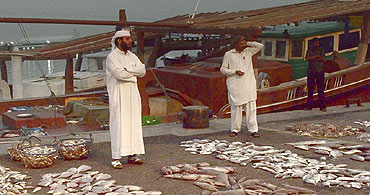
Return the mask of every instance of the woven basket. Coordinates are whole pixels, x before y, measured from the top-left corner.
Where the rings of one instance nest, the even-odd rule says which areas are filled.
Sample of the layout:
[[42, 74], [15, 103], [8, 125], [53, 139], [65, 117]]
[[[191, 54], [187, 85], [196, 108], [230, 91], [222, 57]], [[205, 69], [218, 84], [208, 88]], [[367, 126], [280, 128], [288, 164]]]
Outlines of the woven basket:
[[86, 159], [91, 151], [93, 147], [93, 139], [91, 134], [90, 133], [90, 138], [69, 138], [63, 139], [59, 141], [59, 153], [61, 157], [65, 160], [73, 160]]
[[7, 153], [8, 153], [12, 160], [17, 161], [21, 161], [21, 157], [18, 151], [23, 149], [23, 148], [27, 146], [31, 146], [33, 145], [31, 141], [32, 138], [35, 138], [38, 142], [39, 145], [41, 140], [34, 136], [32, 136], [30, 137], [25, 139], [20, 143], [19, 143], [16, 145], [7, 149]]
[[18, 154], [20, 155], [21, 159], [24, 164], [26, 168], [41, 168], [48, 167], [54, 164], [55, 161], [58, 157], [58, 149], [57, 145], [55, 143], [51, 144], [39, 144], [35, 145], [25, 146], [21, 149], [17, 149]]

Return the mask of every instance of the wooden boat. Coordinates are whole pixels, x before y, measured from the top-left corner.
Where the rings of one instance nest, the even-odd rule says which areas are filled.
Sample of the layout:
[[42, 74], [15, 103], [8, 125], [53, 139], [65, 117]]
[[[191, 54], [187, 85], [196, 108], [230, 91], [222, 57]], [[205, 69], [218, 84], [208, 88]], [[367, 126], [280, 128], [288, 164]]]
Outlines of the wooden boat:
[[[322, 23], [305, 23], [301, 29], [299, 27], [283, 25], [275, 27], [275, 31], [269, 30], [262, 32], [262, 36], [258, 40], [266, 46], [258, 55], [258, 67], [259, 76], [255, 76], [260, 83], [267, 81], [268, 85], [259, 85], [257, 104], [258, 114], [304, 108], [307, 96], [307, 89], [306, 74], [308, 65], [304, 58], [305, 53], [313, 38], [319, 38], [321, 45], [325, 48], [327, 57], [326, 65], [325, 86], [325, 92], [328, 106], [345, 104], [345, 99], [357, 98], [361, 98], [361, 101], [369, 101], [369, 98], [365, 95], [368, 91], [370, 78], [369, 63], [353, 66], [353, 62], [356, 54], [361, 32], [360, 28], [350, 26], [347, 33], [345, 23], [329, 22]], [[208, 59], [204, 62], [179, 64], [157, 70], [157, 74], [160, 81], [168, 88], [177, 90], [187, 95], [192, 98], [200, 100], [204, 104], [208, 106], [221, 116], [227, 116], [229, 110], [229, 106], [227, 100], [226, 77], [219, 72], [219, 68], [222, 62], [222, 58]], [[318, 94], [314, 94], [315, 100]], [[263, 72], [265, 76], [261, 78]]]

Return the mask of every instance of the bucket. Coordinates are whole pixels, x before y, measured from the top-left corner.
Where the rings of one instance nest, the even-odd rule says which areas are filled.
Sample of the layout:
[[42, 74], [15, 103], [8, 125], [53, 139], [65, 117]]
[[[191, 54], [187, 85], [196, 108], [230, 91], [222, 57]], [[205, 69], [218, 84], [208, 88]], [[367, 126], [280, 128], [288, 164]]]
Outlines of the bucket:
[[182, 108], [182, 112], [179, 115], [179, 119], [183, 121], [183, 128], [194, 128], [192, 129], [199, 128], [208, 128], [209, 126], [209, 119], [212, 115], [212, 111], [206, 106], [187, 106]]

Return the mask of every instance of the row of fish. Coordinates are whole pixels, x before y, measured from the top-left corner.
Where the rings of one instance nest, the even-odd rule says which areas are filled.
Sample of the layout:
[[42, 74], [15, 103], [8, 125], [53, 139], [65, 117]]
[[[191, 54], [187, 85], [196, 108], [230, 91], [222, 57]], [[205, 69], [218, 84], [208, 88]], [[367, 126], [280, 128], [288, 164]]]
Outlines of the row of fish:
[[243, 143], [239, 142], [229, 142], [225, 140], [213, 140], [205, 139], [203, 140], [195, 139], [193, 140], [181, 142], [181, 146], [185, 148], [185, 151], [191, 152], [193, 154], [199, 154], [208, 155], [213, 154], [216, 158], [245, 166], [251, 163], [253, 168], [260, 169], [274, 174], [276, 178], [302, 178], [304, 182], [315, 185], [320, 184], [330, 187], [333, 186], [337, 186], [352, 187], [358, 189], [364, 188], [370, 186], [370, 171], [355, 169], [349, 169], [346, 164], [341, 164], [337, 165], [331, 164], [314, 159], [304, 158], [288, 150], [282, 149], [276, 149], [271, 146], [257, 146], [250, 142]]
[[13, 171], [10, 169], [0, 165], [0, 194], [9, 195], [14, 195], [21, 194], [25, 195], [30, 193], [27, 192], [35, 187], [29, 185], [28, 181], [31, 177], [21, 173], [17, 171]]
[[287, 145], [291, 145], [295, 148], [308, 151], [309, 150], [313, 150], [315, 153], [323, 155], [331, 156], [335, 158], [340, 157], [344, 155], [351, 155], [350, 159], [358, 161], [370, 161], [370, 146], [358, 145], [349, 145], [344, 142], [340, 141], [334, 141], [318, 140], [315, 140], [311, 141], [306, 141], [291, 143], [287, 143]]
[[359, 139], [364, 142], [370, 142], [370, 134], [368, 133], [364, 133], [360, 134], [356, 137]]
[[180, 165], [162, 167], [161, 172], [166, 178], [186, 180], [189, 181], [195, 181], [192, 183], [202, 189], [202, 195], [223, 195], [256, 194], [315, 194], [315, 192], [304, 188], [294, 186], [286, 185], [283, 187], [279, 187], [273, 184], [264, 182], [264, 181], [257, 179], [248, 179], [247, 177], [243, 177], [239, 179], [235, 176], [236, 171], [237, 172], [235, 167], [228, 167], [212, 166], [208, 163], [202, 162], [204, 163], [190, 164], [178, 164]]
[[289, 126], [286, 127], [286, 130], [295, 132], [303, 136], [318, 137], [335, 138], [354, 135], [359, 134], [366, 131], [362, 129], [349, 126], [344, 127], [340, 127], [329, 123], [323, 124], [324, 123], [320, 123], [318, 124], [300, 124]]
[[149, 195], [158, 195], [163, 194], [159, 191], [144, 191], [142, 187], [131, 185], [118, 185], [116, 181], [112, 179], [112, 176], [108, 174], [102, 173], [98, 171], [92, 171], [90, 166], [86, 165], [82, 165], [77, 168], [71, 168], [64, 172], [58, 173], [50, 173], [43, 175], [37, 187], [34, 191], [38, 191], [44, 188], [48, 187], [49, 189], [48, 194], [59, 195], [96, 195], [100, 194], [113, 195], [128, 195], [132, 194]]
[[357, 121], [353, 123], [358, 124], [362, 126], [369, 127], [370, 127], [370, 121]]

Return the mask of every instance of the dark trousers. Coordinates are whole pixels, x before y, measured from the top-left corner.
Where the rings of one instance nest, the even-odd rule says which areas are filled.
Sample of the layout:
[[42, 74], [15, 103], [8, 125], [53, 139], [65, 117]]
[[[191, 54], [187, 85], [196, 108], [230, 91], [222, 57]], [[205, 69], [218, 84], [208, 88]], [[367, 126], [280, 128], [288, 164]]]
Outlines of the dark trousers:
[[325, 88], [324, 83], [325, 79], [324, 78], [324, 72], [309, 71], [307, 77], [308, 96], [307, 101], [307, 108], [309, 109], [313, 107], [313, 93], [315, 86], [315, 82], [317, 86], [318, 97], [318, 101], [320, 109], [322, 109], [326, 107], [325, 103], [324, 86]]

